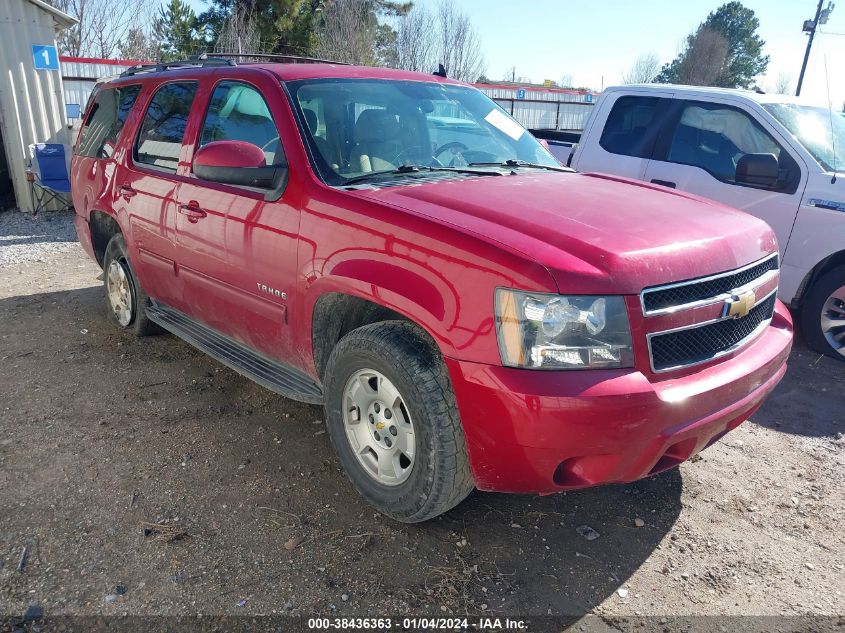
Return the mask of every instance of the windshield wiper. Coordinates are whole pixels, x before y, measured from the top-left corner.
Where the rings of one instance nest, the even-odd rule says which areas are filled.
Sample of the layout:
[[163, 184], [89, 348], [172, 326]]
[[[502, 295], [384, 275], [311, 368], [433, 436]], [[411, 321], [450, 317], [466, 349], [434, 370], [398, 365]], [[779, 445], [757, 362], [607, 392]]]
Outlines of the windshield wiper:
[[545, 165], [514, 159], [509, 159], [503, 162], [477, 162], [469, 163], [469, 167], [480, 166], [491, 166], [508, 167], [529, 168], [540, 169], [563, 172], [574, 172], [571, 168], [560, 166]]
[[350, 178], [345, 181], [342, 186], [346, 186], [386, 176], [420, 173], [451, 172], [483, 176], [502, 176], [503, 174], [498, 171], [485, 170], [457, 167], [440, 167], [405, 164], [395, 169], [373, 172]]

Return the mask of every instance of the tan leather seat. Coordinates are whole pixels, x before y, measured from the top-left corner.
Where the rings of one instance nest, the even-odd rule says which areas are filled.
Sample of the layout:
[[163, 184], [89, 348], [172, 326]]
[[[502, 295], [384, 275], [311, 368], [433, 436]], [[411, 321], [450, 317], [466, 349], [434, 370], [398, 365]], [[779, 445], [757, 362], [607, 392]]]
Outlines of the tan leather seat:
[[366, 172], [388, 170], [398, 166], [393, 162], [401, 154], [404, 148], [401, 139], [401, 129], [396, 116], [383, 109], [369, 109], [363, 111], [358, 117], [354, 130], [354, 137], [355, 145], [351, 153], [350, 160], [352, 169]]

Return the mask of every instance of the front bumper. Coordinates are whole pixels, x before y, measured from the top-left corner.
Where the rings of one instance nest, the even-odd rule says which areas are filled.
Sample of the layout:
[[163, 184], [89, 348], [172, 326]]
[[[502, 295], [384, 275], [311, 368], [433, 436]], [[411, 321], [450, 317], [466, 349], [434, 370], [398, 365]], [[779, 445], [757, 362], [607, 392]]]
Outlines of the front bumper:
[[548, 493], [608, 483], [633, 481], [666, 470], [693, 456], [747, 419], [783, 377], [792, 341], [792, 320], [786, 307], [778, 301], [771, 324], [757, 339], [731, 356], [679, 377], [662, 376], [657, 380], [635, 370], [542, 371], [510, 368], [446, 359], [463, 425], [473, 475], [478, 488], [490, 491]]

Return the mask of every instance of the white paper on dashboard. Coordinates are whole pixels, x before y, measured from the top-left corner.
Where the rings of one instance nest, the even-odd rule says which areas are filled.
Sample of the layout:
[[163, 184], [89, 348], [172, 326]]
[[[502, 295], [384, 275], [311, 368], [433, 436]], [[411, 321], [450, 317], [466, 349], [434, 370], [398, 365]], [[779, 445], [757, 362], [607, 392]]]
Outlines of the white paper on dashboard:
[[494, 108], [485, 118], [485, 120], [503, 132], [514, 140], [518, 140], [526, 131], [517, 123], [506, 115], [500, 110]]

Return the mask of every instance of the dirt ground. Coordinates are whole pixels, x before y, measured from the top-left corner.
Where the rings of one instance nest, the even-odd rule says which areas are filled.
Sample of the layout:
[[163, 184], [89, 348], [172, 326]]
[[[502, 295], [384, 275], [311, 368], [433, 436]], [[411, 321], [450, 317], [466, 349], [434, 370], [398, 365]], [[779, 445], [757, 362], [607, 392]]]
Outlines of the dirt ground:
[[[76, 244], [38, 259], [0, 267], [0, 615], [21, 614], [32, 604], [49, 614], [295, 614], [352, 615], [476, 613], [622, 616], [681, 614], [845, 614], [845, 393], [845, 366], [796, 344], [785, 380], [753, 419], [681, 468], [638, 483], [545, 497], [475, 493], [448, 515], [421, 525], [403, 526], [375, 514], [355, 493], [341, 472], [324, 429], [322, 410], [271, 394], [170, 335], [136, 340], [117, 332], [106, 320], [99, 271]], [[575, 528], [590, 525], [601, 536], [587, 541]]]

